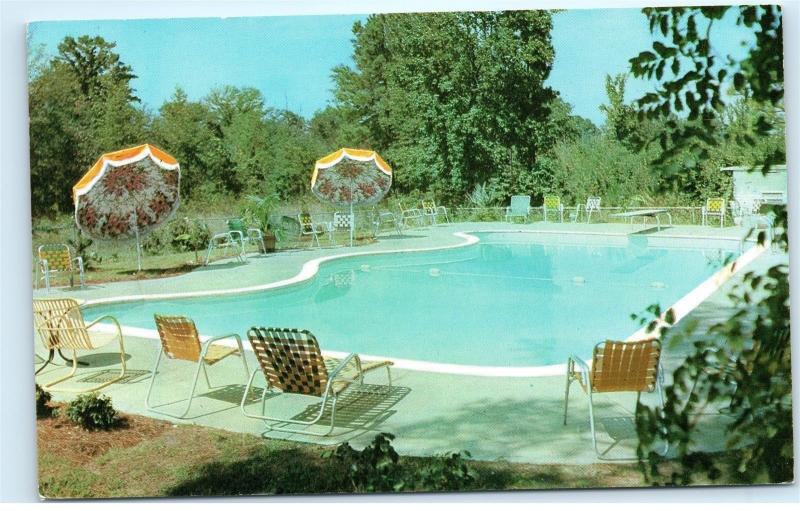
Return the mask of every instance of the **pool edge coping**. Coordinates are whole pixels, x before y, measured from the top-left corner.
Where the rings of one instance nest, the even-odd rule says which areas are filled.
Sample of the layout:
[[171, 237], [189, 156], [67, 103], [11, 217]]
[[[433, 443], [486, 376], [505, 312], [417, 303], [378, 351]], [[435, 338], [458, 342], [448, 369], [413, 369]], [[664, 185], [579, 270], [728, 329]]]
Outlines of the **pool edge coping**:
[[[426, 252], [459, 248], [477, 244], [481, 240], [472, 233], [568, 234], [582, 236], [629, 236], [636, 233], [606, 232], [588, 232], [512, 229], [473, 229], [468, 231], [459, 231], [450, 234], [463, 239], [461, 243], [443, 246], [343, 253], [315, 258], [304, 263], [300, 270], [295, 276], [270, 283], [247, 287], [208, 291], [194, 291], [104, 298], [86, 301], [83, 305], [88, 306], [141, 301], [231, 295], [286, 288], [312, 279], [319, 271], [322, 263], [350, 257], [399, 253]], [[656, 320], [657, 325], [655, 330], [648, 331], [647, 327], [642, 327], [624, 340], [632, 341], [656, 337], [661, 329], [667, 326], [665, 319], [668, 310], [672, 310], [674, 315], [673, 325], [677, 323], [709, 297], [726, 282], [764, 252], [768, 247], [756, 244], [716, 272], [669, 307]], [[508, 367], [504, 366], [481, 366], [432, 362], [380, 356], [358, 354], [362, 360], [390, 360], [396, 368], [424, 372], [487, 377], [535, 377], [564, 375], [567, 363], [541, 366]], [[160, 339], [157, 330], [122, 325], [123, 335], [154, 340]], [[323, 355], [334, 357], [345, 357], [349, 352], [322, 350]], [[97, 324], [97, 330], [112, 333], [117, 330], [111, 325]], [[709, 239], [731, 241], [746, 241], [729, 238], [707, 237]], [[202, 342], [213, 336], [201, 336]], [[668, 235], [667, 237], [690, 237], [684, 236]]]

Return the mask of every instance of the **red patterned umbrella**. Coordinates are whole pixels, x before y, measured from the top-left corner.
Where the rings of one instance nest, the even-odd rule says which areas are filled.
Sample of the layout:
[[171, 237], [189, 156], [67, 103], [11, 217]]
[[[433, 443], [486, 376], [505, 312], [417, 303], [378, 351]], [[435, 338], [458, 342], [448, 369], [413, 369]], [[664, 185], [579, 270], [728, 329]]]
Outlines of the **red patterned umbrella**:
[[352, 246], [354, 225], [353, 206], [363, 204], [373, 204], [379, 202], [390, 189], [392, 181], [392, 169], [375, 151], [356, 149], [343, 148], [320, 159], [316, 163], [312, 178], [311, 189], [314, 194], [321, 199], [335, 204], [349, 206], [351, 219], [350, 226], [350, 241]]
[[177, 161], [167, 153], [149, 144], [142, 145], [104, 154], [73, 187], [76, 223], [83, 233], [94, 239], [136, 239], [138, 267], [141, 271], [140, 236], [154, 229], [170, 218], [179, 205], [180, 167]]

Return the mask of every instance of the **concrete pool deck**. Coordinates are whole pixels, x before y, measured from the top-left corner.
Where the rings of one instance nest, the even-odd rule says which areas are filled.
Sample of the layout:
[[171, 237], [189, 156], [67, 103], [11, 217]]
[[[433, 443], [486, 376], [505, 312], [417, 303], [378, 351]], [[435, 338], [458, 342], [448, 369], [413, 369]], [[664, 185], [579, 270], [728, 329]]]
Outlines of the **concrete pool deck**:
[[[337, 415], [335, 436], [325, 439], [269, 432], [270, 437], [331, 444], [346, 441], [359, 448], [368, 443], [379, 430], [394, 433], [397, 437], [393, 444], [401, 454], [422, 456], [469, 449], [474, 458], [515, 462], [588, 464], [595, 462], [588, 422], [588, 399], [576, 384], [572, 386], [568, 426], [563, 426], [564, 376], [486, 377], [393, 369], [395, 387], [386, 389], [384, 371], [367, 377], [370, 392], [353, 391], [341, 402]], [[243, 417], [238, 406], [246, 380], [241, 362], [232, 356], [209, 369], [211, 383], [220, 387], [208, 390], [202, 380], [194, 403], [185, 422], [145, 411], [144, 399], [159, 343], [151, 339], [126, 336], [128, 378], [101, 391], [112, 397], [115, 407], [124, 412], [260, 435], [264, 429], [262, 421]], [[229, 289], [291, 278], [311, 259], [352, 252], [349, 246], [287, 252], [253, 257], [245, 264], [221, 261], [178, 277], [88, 286], [82, 290], [53, 290], [49, 296], [65, 295], [90, 300], [129, 295]], [[465, 240], [452, 235], [456, 232], [499, 230], [527, 230], [543, 232], [612, 233], [624, 235], [642, 230], [641, 224], [578, 224], [538, 223], [519, 225], [497, 223], [461, 223], [407, 230], [402, 237], [388, 233], [379, 237], [378, 243], [353, 248], [358, 252], [428, 248], [459, 245]], [[623, 441], [609, 452], [609, 456], [630, 457], [635, 453], [635, 433], [632, 420], [636, 394], [622, 394], [597, 398], [600, 448], [611, 445], [608, 433]], [[188, 363], [167, 361], [161, 365], [153, 400], [157, 403], [176, 401], [185, 398], [194, 368]], [[111, 376], [120, 367], [113, 345], [82, 357], [91, 367], [79, 369], [78, 384], [89, 386]], [[723, 318], [731, 306], [727, 293], [742, 276], [738, 273], [689, 315], [707, 324]], [[673, 237], [738, 239], [745, 233], [739, 228], [676, 226], [648, 236], [666, 239]], [[316, 401], [281, 397], [267, 400], [267, 404], [277, 415], [304, 417], [314, 410]], [[705, 446], [710, 449], [721, 448], [719, 429], [724, 426], [725, 416], [713, 413], [702, 418], [707, 425]], [[767, 252], [747, 266], [751, 271], [762, 271], [778, 261], [789, 261], [786, 255]], [[665, 375], [669, 375], [681, 359], [680, 349], [666, 348], [664, 357]], [[36, 378], [39, 383], [53, 380], [64, 369], [60, 361], [57, 367], [49, 367]], [[75, 394], [54, 392], [54, 399], [71, 400]], [[251, 371], [257, 364], [249, 351], [246, 355]], [[655, 396], [643, 396], [644, 403], [655, 403]], [[36, 342], [37, 355], [42, 358], [45, 350]], [[34, 296], [47, 296], [41, 289]]]

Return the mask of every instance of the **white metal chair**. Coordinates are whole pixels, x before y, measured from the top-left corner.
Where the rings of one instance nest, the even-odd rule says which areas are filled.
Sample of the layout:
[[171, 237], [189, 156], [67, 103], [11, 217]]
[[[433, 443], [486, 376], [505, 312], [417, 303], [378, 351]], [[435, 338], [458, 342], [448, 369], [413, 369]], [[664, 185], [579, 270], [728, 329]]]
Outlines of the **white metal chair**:
[[505, 221], [512, 221], [513, 218], [518, 217], [522, 217], [524, 222], [527, 222], [531, 208], [531, 196], [527, 195], [513, 195], [510, 200], [510, 205], [506, 208]]
[[[600, 213], [601, 207], [601, 197], [593, 196], [592, 197], [588, 197], [584, 209], [586, 216], [586, 223], [590, 223], [591, 216], [593, 212]], [[579, 203], [578, 207], [580, 210], [581, 206]]]
[[[593, 395], [598, 393], [619, 392], [637, 392], [637, 402], [642, 392], [657, 392], [662, 410], [664, 406], [662, 383], [663, 378], [660, 365], [661, 345], [655, 338], [632, 342], [608, 341], [598, 343], [594, 348], [591, 368], [580, 357], [573, 355], [568, 358], [564, 404], [564, 425], [566, 425], [570, 386], [573, 381], [577, 381], [589, 397], [589, 417], [593, 446], [599, 458], [604, 459], [605, 454], [619, 442], [616, 441], [602, 453], [598, 448], [595, 421]], [[664, 452], [665, 455], [669, 445], [665, 445]]]
[[402, 235], [402, 223], [392, 211], [380, 211], [374, 206], [371, 212], [371, 222], [373, 226], [373, 232], [376, 237], [384, 224], [389, 224], [396, 230], [398, 235]]
[[[327, 436], [334, 430], [337, 400], [351, 384], [363, 385], [365, 372], [385, 367], [387, 372], [388, 384], [391, 388], [391, 361], [362, 362], [358, 354], [352, 353], [341, 360], [324, 358], [314, 335], [306, 330], [279, 328], [254, 328], [248, 330], [248, 337], [266, 383], [261, 398], [262, 414], [254, 414], [247, 411], [245, 407], [255, 377], [260, 369], [254, 370], [247, 384], [240, 406], [244, 416], [278, 423], [267, 425], [268, 431], [281, 431], [316, 436]], [[266, 415], [264, 410], [267, 393], [275, 391], [285, 394], [295, 394], [321, 398], [319, 410], [311, 420], [303, 420]], [[323, 418], [328, 400], [331, 400], [330, 425], [326, 431], [321, 432], [280, 425], [293, 424], [300, 426], [310, 426], [318, 423]]]
[[43, 244], [38, 247], [38, 257], [36, 287], [38, 288], [39, 280], [44, 280], [47, 292], [50, 292], [51, 282], [51, 278], [59, 274], [68, 274], [70, 281], [70, 287], [74, 286], [74, 274], [77, 269], [79, 274], [80, 286], [84, 288], [85, 282], [83, 259], [79, 256], [73, 257], [70, 247], [66, 244]]
[[409, 221], [414, 220], [417, 224], [425, 218], [422, 210], [418, 208], [405, 208], [401, 201], [400, 205], [401, 211], [401, 216], [400, 221], [404, 229], [409, 227]]
[[720, 227], [724, 227], [724, 221], [726, 206], [726, 202], [724, 198], [716, 197], [718, 198], [708, 198], [701, 211], [702, 225], [707, 225], [708, 218], [715, 217], [719, 217], [720, 221]]
[[[206, 368], [215, 364], [230, 355], [237, 354], [241, 357], [246, 379], [250, 373], [246, 362], [240, 336], [236, 334], [230, 334], [214, 337], [202, 342], [195, 325], [191, 319], [181, 316], [164, 316], [156, 314], [155, 321], [161, 342], [153, 371], [152, 372], [145, 401], [146, 408], [153, 412], [176, 418], [184, 418], [190, 409], [195, 393], [200, 372], [202, 371], [208, 388], [212, 388]], [[155, 406], [150, 403], [151, 395], [163, 354], [169, 359], [186, 361], [197, 364], [185, 407], [180, 415], [162, 410], [162, 405]], [[234, 339], [238, 347], [232, 347], [215, 344], [225, 339]]]

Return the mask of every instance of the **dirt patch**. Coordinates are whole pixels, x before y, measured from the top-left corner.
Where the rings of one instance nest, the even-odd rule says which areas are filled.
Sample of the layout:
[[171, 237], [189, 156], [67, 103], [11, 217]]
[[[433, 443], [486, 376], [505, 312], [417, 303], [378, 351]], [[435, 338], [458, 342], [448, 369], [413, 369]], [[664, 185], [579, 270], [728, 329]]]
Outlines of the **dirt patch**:
[[40, 453], [48, 453], [77, 466], [84, 466], [112, 448], [129, 448], [149, 439], [158, 437], [172, 429], [172, 424], [142, 416], [121, 414], [118, 427], [110, 430], [87, 431], [57, 413], [65, 407], [61, 405], [56, 407], [56, 413], [53, 417], [37, 420], [37, 446]]

